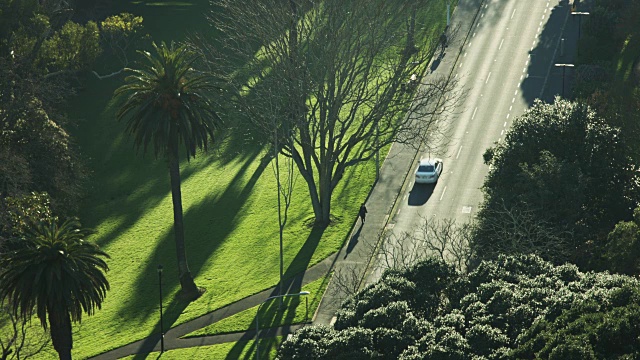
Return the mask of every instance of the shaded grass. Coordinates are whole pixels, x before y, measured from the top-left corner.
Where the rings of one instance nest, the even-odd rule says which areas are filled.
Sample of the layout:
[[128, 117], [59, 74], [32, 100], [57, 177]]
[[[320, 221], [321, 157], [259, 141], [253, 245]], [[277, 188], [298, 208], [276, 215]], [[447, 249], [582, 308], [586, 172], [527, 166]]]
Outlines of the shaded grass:
[[[329, 276], [327, 276], [312, 282], [302, 287], [302, 291], [308, 291], [310, 294], [306, 297], [288, 297], [283, 299], [283, 310], [279, 310], [279, 304], [278, 300], [271, 300], [263, 305], [259, 317], [259, 325], [261, 329], [280, 326], [287, 324], [296, 324], [308, 321], [314, 314], [325, 291], [328, 284]], [[185, 338], [215, 335], [245, 331], [255, 329], [255, 321], [258, 307], [256, 306], [224, 319], [199, 330], [191, 333], [184, 336]], [[308, 311], [307, 313], [306, 301], [308, 299]]]

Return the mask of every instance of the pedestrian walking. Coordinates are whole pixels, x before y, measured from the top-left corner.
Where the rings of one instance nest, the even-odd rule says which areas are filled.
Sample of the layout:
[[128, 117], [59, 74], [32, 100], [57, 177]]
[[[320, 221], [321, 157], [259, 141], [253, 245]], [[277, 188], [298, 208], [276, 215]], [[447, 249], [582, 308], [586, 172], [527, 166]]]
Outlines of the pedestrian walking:
[[360, 217], [363, 224], [364, 224], [367, 211], [367, 209], [364, 203], [362, 203], [362, 204], [359, 211], [359, 217]]

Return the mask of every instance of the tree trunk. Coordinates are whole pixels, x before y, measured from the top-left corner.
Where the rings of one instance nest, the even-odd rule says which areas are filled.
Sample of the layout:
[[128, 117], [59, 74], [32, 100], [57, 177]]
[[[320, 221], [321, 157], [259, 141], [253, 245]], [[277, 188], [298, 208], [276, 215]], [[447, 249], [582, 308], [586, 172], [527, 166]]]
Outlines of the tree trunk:
[[[189, 269], [186, 255], [183, 220], [183, 215], [181, 197], [181, 185], [178, 156], [178, 147], [175, 143], [169, 148], [168, 161], [173, 207], [176, 251], [181, 289], [186, 298], [192, 300], [200, 297], [200, 292], [195, 283]], [[176, 136], [175, 142], [178, 141]]]
[[72, 339], [71, 322], [68, 311], [58, 312], [56, 306], [47, 306], [47, 310], [49, 319], [50, 331], [53, 346], [59, 356], [59, 360], [71, 360]]

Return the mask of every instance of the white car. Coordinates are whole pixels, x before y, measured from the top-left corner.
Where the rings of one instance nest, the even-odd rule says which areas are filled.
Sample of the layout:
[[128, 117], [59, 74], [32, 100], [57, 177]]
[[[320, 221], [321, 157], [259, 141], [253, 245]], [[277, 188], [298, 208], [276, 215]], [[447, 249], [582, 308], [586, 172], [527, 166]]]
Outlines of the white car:
[[442, 172], [443, 166], [443, 161], [438, 158], [430, 158], [426, 159], [421, 160], [415, 173], [415, 183], [429, 184], [436, 183]]

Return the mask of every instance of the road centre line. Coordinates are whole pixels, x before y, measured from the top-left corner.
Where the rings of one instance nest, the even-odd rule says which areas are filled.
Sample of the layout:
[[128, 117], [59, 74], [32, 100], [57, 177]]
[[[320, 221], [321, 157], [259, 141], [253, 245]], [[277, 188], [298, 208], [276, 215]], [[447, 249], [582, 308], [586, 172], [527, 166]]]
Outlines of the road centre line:
[[509, 111], [511, 111], [513, 106], [512, 104], [509, 109]]
[[512, 103], [516, 102], [515, 101], [515, 96], [512, 100]]
[[472, 36], [473, 37], [475, 37], [476, 33], [475, 31]]
[[491, 73], [490, 71], [485, 82], [485, 84], [487, 84], [491, 75]]
[[542, 15], [541, 19], [544, 20], [545, 16], [546, 15]]
[[458, 159], [460, 155], [462, 148], [462, 147], [461, 145], [457, 154], [456, 159]]
[[514, 95], [515, 97], [518, 93], [518, 90], [516, 88]]
[[445, 185], [445, 188], [444, 188], [439, 200], [441, 201], [442, 200], [447, 188]]
[[504, 133], [504, 130], [501, 130], [501, 135], [500, 133], [501, 137]]
[[507, 123], [506, 120], [503, 125], [503, 127], [506, 127]]
[[472, 115], [472, 118], [471, 119], [473, 120], [476, 114], [477, 108], [476, 106]]
[[510, 115], [511, 114], [507, 114], [506, 118], [509, 119]]
[[510, 20], [511, 18], [512, 20], [515, 14], [516, 10], [516, 9], [513, 10]]
[[501, 41], [499, 46], [499, 50], [500, 50], [503, 44], [504, 40], [504, 37]]

